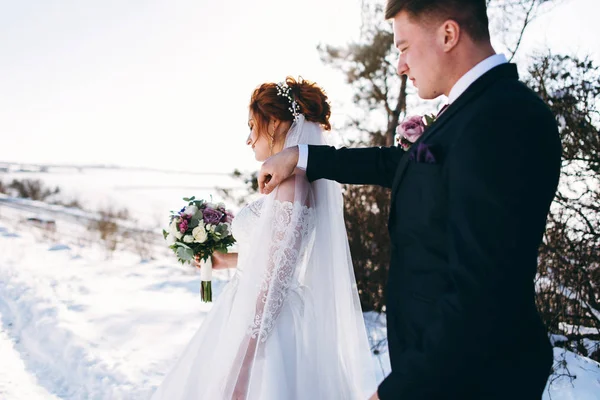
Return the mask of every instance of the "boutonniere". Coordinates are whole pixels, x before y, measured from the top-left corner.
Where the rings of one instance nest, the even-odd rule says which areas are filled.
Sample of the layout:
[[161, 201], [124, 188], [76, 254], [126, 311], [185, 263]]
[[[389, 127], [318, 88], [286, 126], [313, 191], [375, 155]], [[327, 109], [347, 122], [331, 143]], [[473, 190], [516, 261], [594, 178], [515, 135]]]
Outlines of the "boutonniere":
[[406, 119], [401, 123], [400, 123], [396, 129], [397, 136], [396, 141], [406, 152], [414, 142], [415, 143], [430, 125], [435, 121], [436, 117], [432, 113], [427, 115], [419, 116], [412, 116]]

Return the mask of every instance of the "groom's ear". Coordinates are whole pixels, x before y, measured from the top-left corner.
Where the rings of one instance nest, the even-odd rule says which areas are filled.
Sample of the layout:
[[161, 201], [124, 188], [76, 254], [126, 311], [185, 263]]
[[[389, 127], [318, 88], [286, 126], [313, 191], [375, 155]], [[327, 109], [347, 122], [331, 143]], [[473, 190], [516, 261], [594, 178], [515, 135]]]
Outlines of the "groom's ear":
[[438, 36], [442, 46], [442, 49], [446, 52], [451, 51], [458, 43], [460, 39], [461, 33], [460, 25], [456, 21], [449, 19], [442, 24], [439, 29], [439, 36]]

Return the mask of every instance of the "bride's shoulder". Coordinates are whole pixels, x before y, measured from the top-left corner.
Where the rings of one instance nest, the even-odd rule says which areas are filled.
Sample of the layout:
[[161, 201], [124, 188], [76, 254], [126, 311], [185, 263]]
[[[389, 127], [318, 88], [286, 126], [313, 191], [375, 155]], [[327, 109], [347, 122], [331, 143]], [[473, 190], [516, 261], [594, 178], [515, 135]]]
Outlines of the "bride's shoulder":
[[305, 209], [310, 210], [312, 207], [304, 202], [300, 202], [296, 197], [296, 185], [295, 178], [292, 176], [279, 184], [274, 193], [268, 195], [264, 195], [246, 204], [240, 211], [250, 211], [260, 217], [261, 212], [267, 202], [269, 208], [274, 207], [277, 209], [293, 210], [291, 209]]

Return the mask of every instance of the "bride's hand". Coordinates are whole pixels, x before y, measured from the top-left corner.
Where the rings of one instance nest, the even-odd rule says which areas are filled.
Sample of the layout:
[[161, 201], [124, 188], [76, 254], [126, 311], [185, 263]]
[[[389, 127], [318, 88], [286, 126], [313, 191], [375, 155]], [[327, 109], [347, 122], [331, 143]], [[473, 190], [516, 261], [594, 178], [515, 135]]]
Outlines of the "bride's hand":
[[215, 251], [212, 256], [212, 263], [213, 269], [225, 269], [229, 267], [229, 264], [227, 258], [228, 258], [228, 254], [221, 253], [217, 251]]
[[[225, 269], [229, 267], [229, 264], [227, 258], [228, 255], [223, 253], [218, 252], [214, 252], [211, 259], [212, 263], [212, 268], [216, 270]], [[200, 256], [196, 256], [194, 261], [191, 261], [195, 267], [200, 268], [201, 266], [201, 261], [199, 257]]]
[[238, 383], [234, 389], [234, 391], [232, 395], [232, 400], [246, 400], [247, 394], [247, 385], [242, 385]]
[[232, 400], [246, 400], [248, 388], [249, 376], [249, 372], [245, 366], [243, 366], [235, 386], [232, 396]]

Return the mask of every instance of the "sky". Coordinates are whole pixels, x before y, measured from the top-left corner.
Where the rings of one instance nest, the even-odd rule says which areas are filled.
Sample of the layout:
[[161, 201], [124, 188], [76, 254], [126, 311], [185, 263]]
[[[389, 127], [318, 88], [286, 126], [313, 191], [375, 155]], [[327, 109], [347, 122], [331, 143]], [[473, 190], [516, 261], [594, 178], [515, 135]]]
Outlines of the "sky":
[[[0, 99], [0, 161], [60, 164], [101, 164], [208, 172], [228, 172], [234, 169], [251, 170], [259, 167], [245, 141], [247, 134], [247, 106], [252, 90], [262, 82], [283, 80], [286, 75], [300, 76], [323, 85], [333, 104], [332, 123], [341, 126], [352, 94], [341, 73], [323, 64], [316, 49], [319, 44], [343, 44], [359, 38], [361, 0], [307, 0], [303, 2], [282, 0], [240, 0], [218, 1], [196, 0], [64, 0], [60, 1], [38, 0], [11, 1], [0, 0]], [[591, 55], [600, 63], [600, 29], [595, 18], [600, 11], [599, 0], [566, 0], [537, 19], [526, 33], [522, 53], [549, 47], [556, 51]]]

